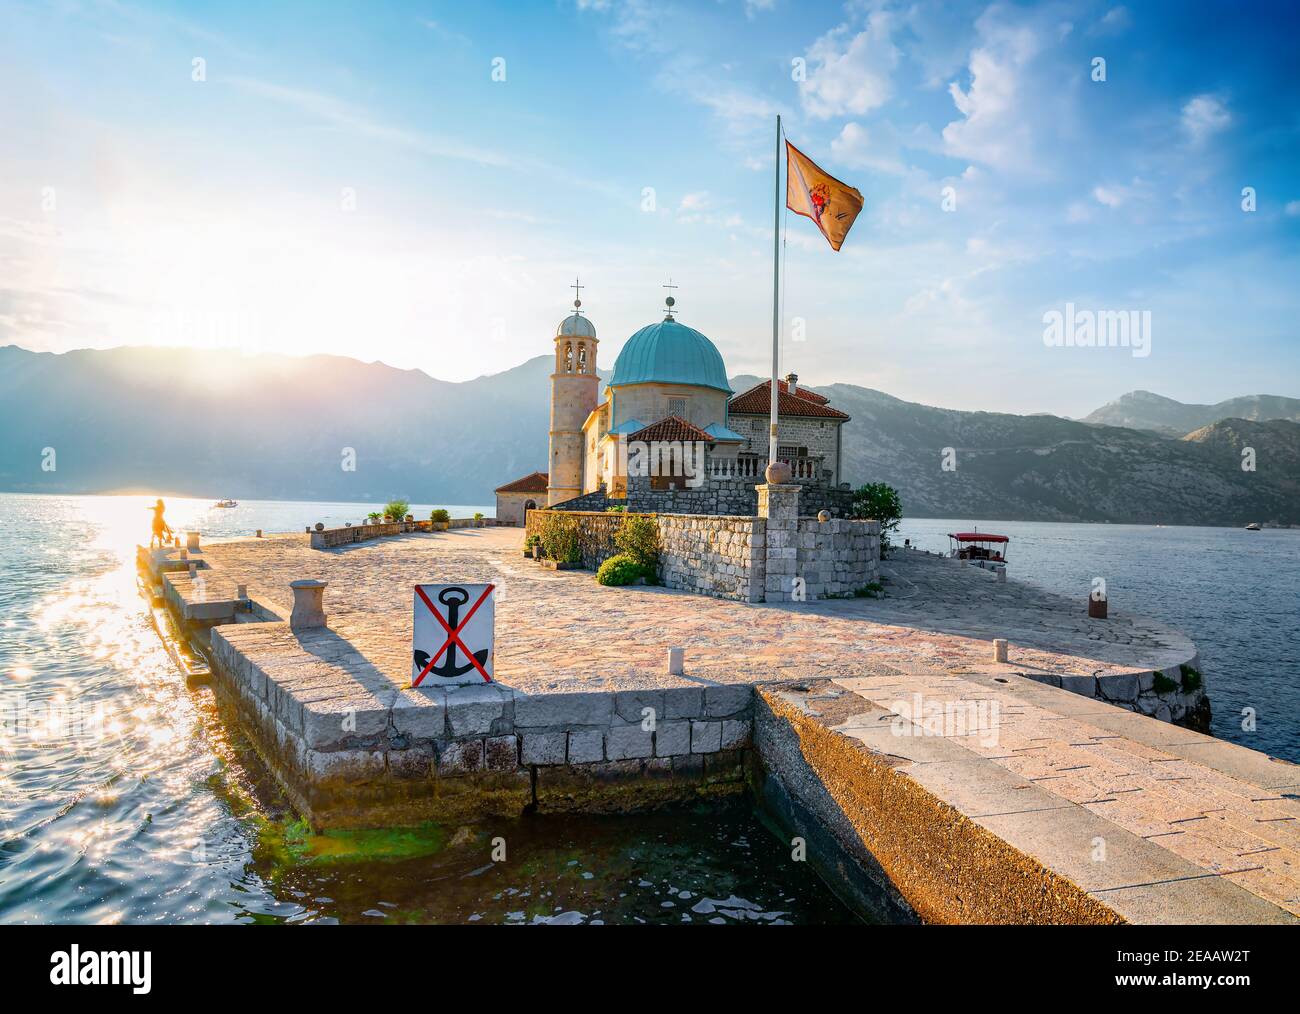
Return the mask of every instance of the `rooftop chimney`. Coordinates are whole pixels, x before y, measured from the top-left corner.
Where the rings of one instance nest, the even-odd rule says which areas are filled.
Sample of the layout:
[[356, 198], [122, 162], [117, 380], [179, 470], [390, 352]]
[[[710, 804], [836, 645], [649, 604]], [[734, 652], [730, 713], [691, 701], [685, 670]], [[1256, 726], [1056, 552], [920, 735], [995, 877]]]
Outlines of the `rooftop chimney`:
[[797, 389], [798, 375], [792, 372], [787, 375], [785, 379], [788, 391], [792, 395], [797, 395]]

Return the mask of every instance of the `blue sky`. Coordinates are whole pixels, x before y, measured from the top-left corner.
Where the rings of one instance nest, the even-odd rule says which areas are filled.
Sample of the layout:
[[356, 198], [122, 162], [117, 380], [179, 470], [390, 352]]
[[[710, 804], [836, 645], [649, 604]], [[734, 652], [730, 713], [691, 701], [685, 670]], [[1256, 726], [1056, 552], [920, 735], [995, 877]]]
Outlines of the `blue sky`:
[[[870, 2], [567, 0], [551, 3], [250, 4], [113, 2], [1, 3], [0, 128], [0, 341], [43, 350], [150, 343], [352, 355], [455, 380], [498, 371], [546, 351], [579, 273], [606, 367], [633, 330], [660, 317], [664, 281], [673, 278], [682, 319], [716, 341], [731, 372], [765, 372], [770, 348], [773, 133], [778, 112], [793, 143], [865, 194], [866, 208], [837, 255], [806, 220], [790, 216], [786, 232], [783, 365], [811, 383], [854, 382], [941, 406], [1079, 415], [1134, 387], [1201, 402], [1254, 392], [1299, 396], [1300, 78], [1293, 61], [1300, 16], [1292, 4]], [[1151, 351], [1046, 347], [1043, 315], [1070, 302], [1082, 309], [1151, 311]], [[1254, 187], [1255, 211], [1242, 210], [1242, 188]], [[1095, 57], [1105, 59], [1105, 81], [1093, 81]]]

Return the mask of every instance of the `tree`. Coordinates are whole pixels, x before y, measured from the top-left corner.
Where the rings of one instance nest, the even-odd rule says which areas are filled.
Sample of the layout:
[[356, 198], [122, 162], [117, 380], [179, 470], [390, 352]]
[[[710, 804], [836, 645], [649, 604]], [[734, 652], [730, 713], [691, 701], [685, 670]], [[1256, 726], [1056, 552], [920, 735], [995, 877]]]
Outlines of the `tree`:
[[882, 559], [891, 547], [889, 535], [898, 529], [902, 514], [901, 502], [897, 490], [885, 483], [867, 483], [854, 492], [850, 513], [851, 518], [878, 520], [881, 528], [881, 553]]

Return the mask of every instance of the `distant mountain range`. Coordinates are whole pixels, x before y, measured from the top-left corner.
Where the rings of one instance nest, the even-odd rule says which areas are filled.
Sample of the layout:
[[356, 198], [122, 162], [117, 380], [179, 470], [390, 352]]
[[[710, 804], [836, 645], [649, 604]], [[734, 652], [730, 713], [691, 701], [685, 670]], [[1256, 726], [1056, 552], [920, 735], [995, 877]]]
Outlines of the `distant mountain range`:
[[[546, 465], [551, 356], [539, 356], [507, 371], [458, 384], [439, 381], [424, 374], [340, 357], [241, 356], [223, 351], [135, 348], [50, 354], [0, 347], [0, 490], [41, 492], [161, 491], [207, 497], [340, 500], [380, 503], [397, 495], [419, 502], [490, 503], [494, 487]], [[1136, 391], [1078, 421], [1049, 416], [956, 411], [915, 404], [855, 385], [814, 387], [852, 417], [844, 433], [845, 475], [851, 482], [886, 481], [898, 488], [909, 516], [1236, 525], [1253, 521], [1300, 525], [1300, 400], [1263, 396], [1198, 407]], [[1254, 448], [1256, 469], [1241, 470], [1244, 447]], [[46, 447], [55, 449], [55, 471], [40, 468]], [[736, 376], [732, 388], [743, 391], [760, 378]], [[953, 448], [957, 469], [943, 470], [945, 448]], [[344, 471], [346, 448], [355, 450], [356, 471]], [[1243, 412], [1242, 417], [1212, 416], [1225, 405]], [[1128, 413], [1128, 425], [1110, 424], [1108, 413]]]
[[1287, 420], [1300, 423], [1300, 399], [1279, 396], [1261, 395], [1234, 398], [1212, 405], [1186, 404], [1149, 392], [1140, 390], [1128, 393], [1085, 416], [1082, 422], [1147, 430], [1179, 437], [1221, 420], [1231, 418], [1255, 421]]

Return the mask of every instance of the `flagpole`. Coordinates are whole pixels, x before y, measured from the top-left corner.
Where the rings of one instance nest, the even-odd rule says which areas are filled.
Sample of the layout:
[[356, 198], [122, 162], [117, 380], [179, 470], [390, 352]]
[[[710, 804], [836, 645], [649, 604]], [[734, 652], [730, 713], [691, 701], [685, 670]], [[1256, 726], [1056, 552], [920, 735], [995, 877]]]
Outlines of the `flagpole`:
[[776, 124], [776, 151], [774, 197], [774, 247], [773, 270], [774, 283], [773, 298], [772, 371], [771, 386], [769, 449], [769, 466], [776, 463], [778, 447], [778, 369], [780, 321], [779, 316], [780, 207], [781, 119], [778, 113]]

